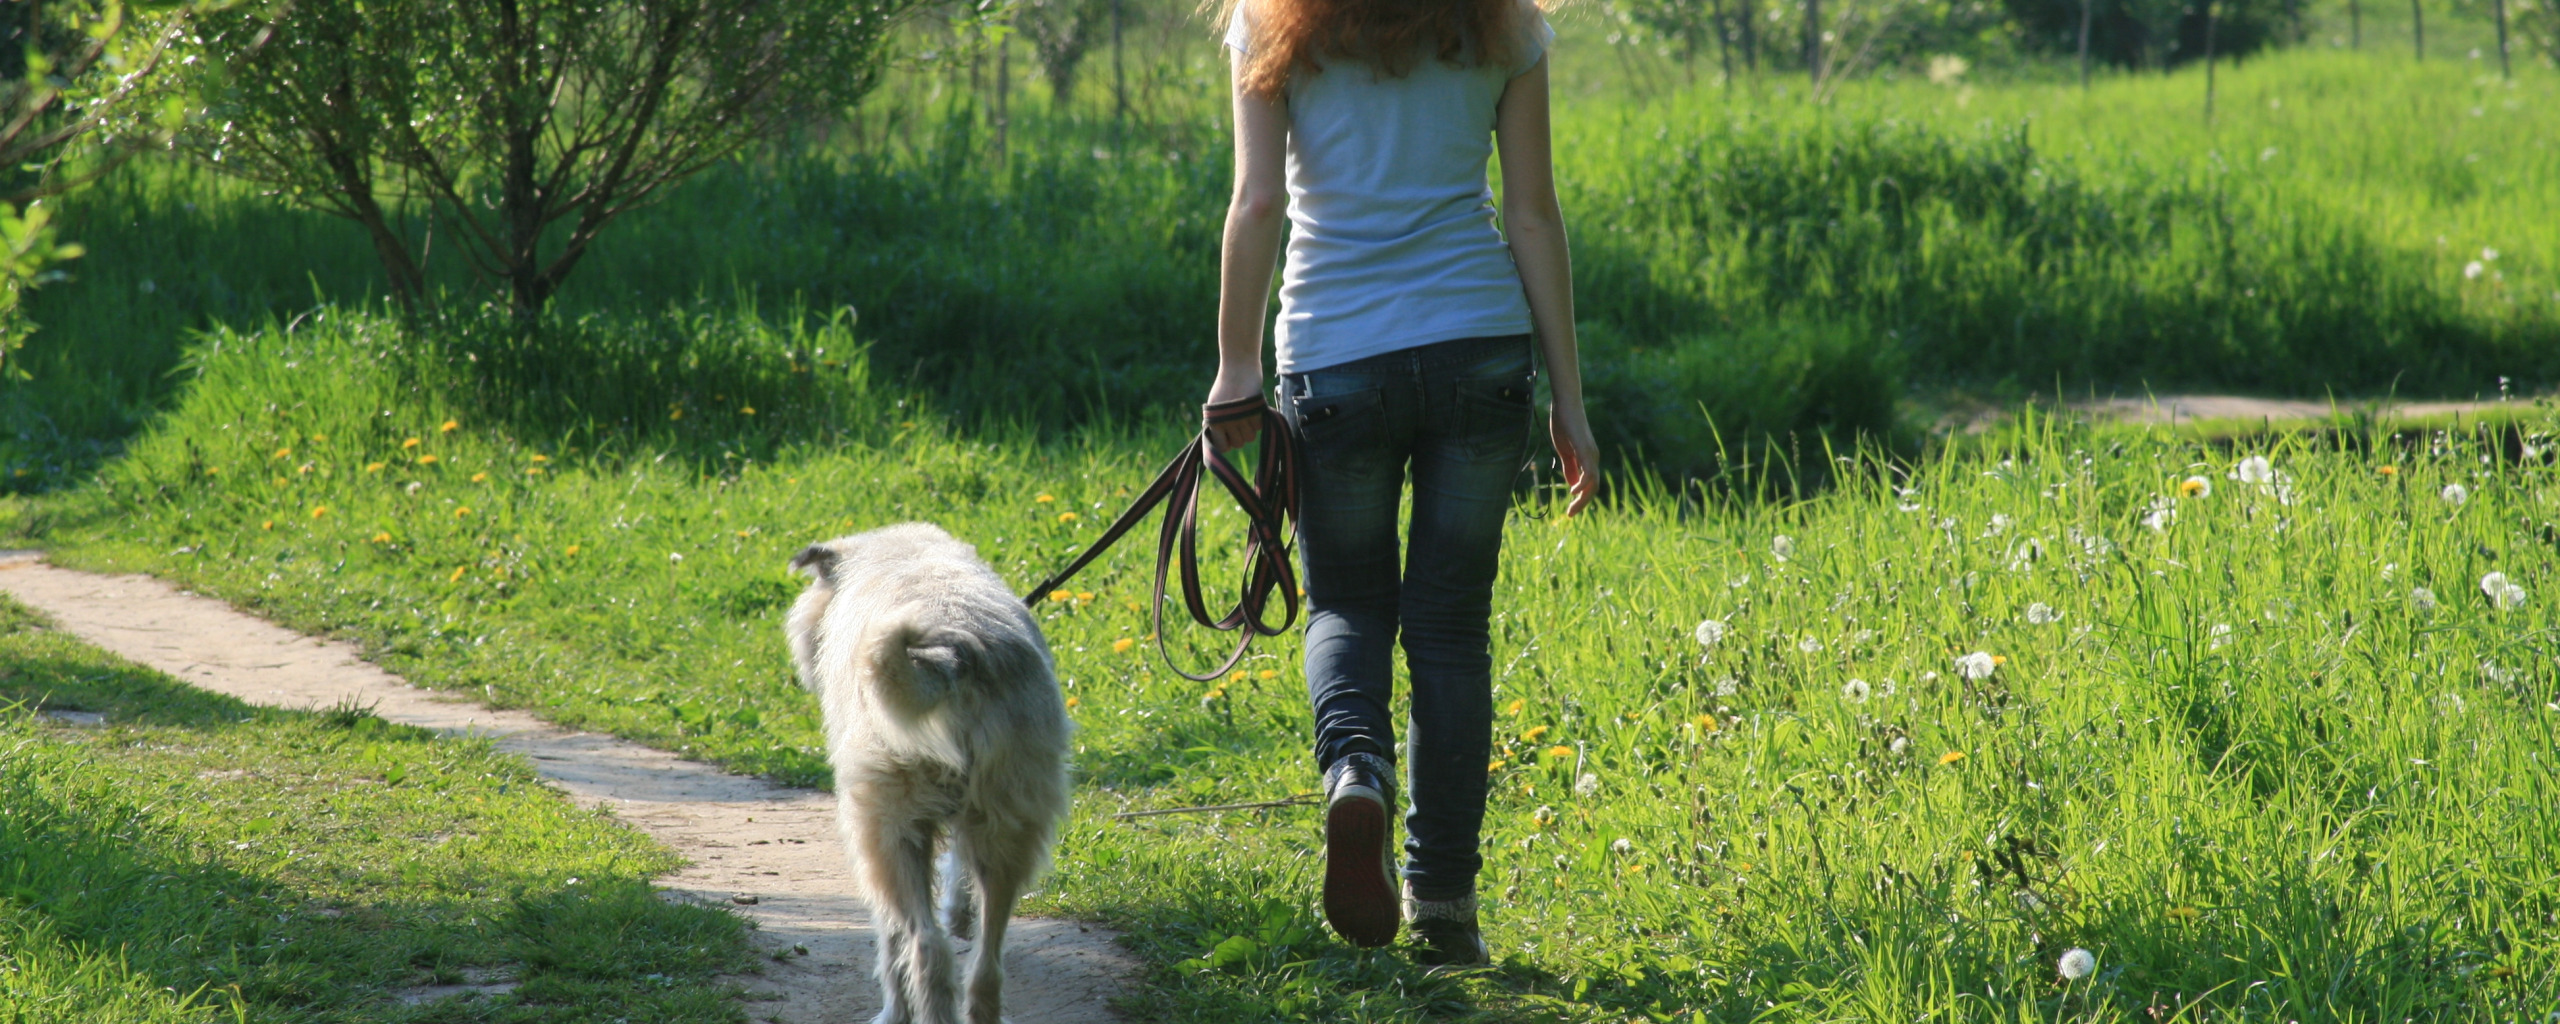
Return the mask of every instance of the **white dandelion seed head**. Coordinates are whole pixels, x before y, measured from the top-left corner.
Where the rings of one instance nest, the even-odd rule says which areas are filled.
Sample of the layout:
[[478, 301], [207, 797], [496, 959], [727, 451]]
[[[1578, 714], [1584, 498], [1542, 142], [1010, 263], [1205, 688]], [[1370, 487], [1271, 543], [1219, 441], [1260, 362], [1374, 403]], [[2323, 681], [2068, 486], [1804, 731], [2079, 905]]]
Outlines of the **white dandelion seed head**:
[[2060, 621], [2062, 613], [2043, 602], [2030, 603], [2025, 613], [2028, 623], [2036, 625], [2047, 625]]
[[1730, 589], [1740, 589], [1747, 586], [1754, 580], [1748, 573], [1737, 577], [1730, 578], [1727, 584]]
[[1880, 695], [1889, 698], [1897, 694], [1898, 688], [1896, 681], [1890, 678], [1885, 678], [1882, 683]]
[[1906, 754], [1910, 746], [1910, 740], [1903, 736], [1896, 736], [1888, 746], [1889, 753], [1898, 756]]
[[2463, 269], [2463, 274], [2466, 279], [2475, 280], [2482, 276], [2486, 268], [2481, 261], [2474, 260], [2466, 264]]
[[668, 553], [668, 559], [671, 564], [684, 562], [684, 557], [681, 553], [673, 552]]
[[2093, 973], [2096, 966], [2096, 956], [2085, 948], [2074, 947], [2063, 953], [2058, 962], [2057, 968], [2061, 976], [2066, 980], [2076, 981]]
[[1863, 646], [1873, 641], [1876, 635], [1875, 631], [1871, 629], [1860, 629], [1850, 637], [1853, 645]]
[[2275, 482], [2275, 473], [2271, 463], [2266, 457], [2253, 455], [2240, 461], [2229, 474], [2230, 478], [2253, 485], [2266, 485]]
[[[2479, 670], [2482, 677], [2489, 682], [2501, 686], [2510, 684], [2516, 679], [2516, 673], [2491, 661], [2485, 660], [2479, 663]], [[2456, 701], [2455, 710], [2460, 710], [2459, 699], [2448, 692], [2447, 697], [2451, 697]]]
[[1987, 523], [1982, 536], [1987, 538], [2001, 535], [2015, 522], [2011, 517], [2005, 514], [1994, 514]]
[[1696, 642], [1703, 647], [1713, 648], [1728, 634], [1727, 624], [1723, 620], [1713, 619], [1701, 620], [1691, 634]]
[[1795, 544], [1791, 537], [1784, 535], [1776, 535], [1771, 542], [1772, 555], [1779, 561], [1783, 562], [1792, 558], [1795, 551]]
[[2460, 483], [2449, 483], [2440, 492], [2440, 497], [2445, 503], [2458, 507], [2465, 505], [2470, 495], [2468, 489]]
[[1573, 791], [1577, 797], [1590, 797], [1596, 794], [1600, 787], [1599, 777], [1594, 773], [1586, 773], [1579, 776], [1573, 786]]
[[2175, 505], [2167, 497], [2157, 497], [2150, 503], [2140, 521], [2144, 527], [2156, 533], [2162, 532], [2175, 521], [2176, 514]]
[[1841, 692], [1843, 699], [1853, 704], [1863, 704], [1871, 697], [1871, 687], [1865, 680], [1853, 678], [1842, 685]]
[[1917, 678], [1917, 682], [1921, 685], [1925, 686], [1936, 683], [1940, 677], [1938, 673], [1934, 671], [1925, 671]]
[[2029, 537], [2022, 540], [2011, 549], [2008, 567], [2009, 571], [2029, 571], [2042, 560], [2045, 554], [2045, 546], [2041, 538]]
[[423, 482], [413, 481], [403, 486], [403, 492], [414, 496], [424, 488]]
[[2378, 577], [2387, 583], [2393, 579], [2398, 569], [2397, 563], [2393, 562], [2382, 566]]
[[1628, 839], [1622, 837], [1615, 840], [1611, 843], [1609, 848], [1613, 854], [1621, 856], [1628, 856], [1635, 853], [1634, 844]]
[[1725, 676], [1716, 680], [1713, 685], [1713, 693], [1719, 697], [1725, 697], [1733, 695], [1738, 689], [1738, 682], [1736, 678], [1731, 676]]
[[2420, 612], [2432, 612], [2438, 609], [2439, 604], [2437, 596], [2430, 588], [2421, 586], [2412, 588], [2410, 595], [2411, 602]]
[[2228, 624], [2216, 623], [2208, 631], [2209, 641], [2209, 649], [2218, 650], [2231, 643], [2231, 628]]
[[1959, 675], [1968, 680], [1979, 680], [1992, 676], [1998, 664], [1990, 653], [1979, 651], [1975, 651], [1957, 658], [1955, 662]]
[[1807, 653], [1817, 653], [1825, 649], [1823, 642], [1817, 638], [1808, 635], [1800, 640], [1797, 646], [1800, 651]]
[[2492, 247], [2484, 247], [2481, 251], [2481, 258], [2484, 262], [2489, 261], [2494, 261], [2499, 258], [2499, 251]]
[[2501, 572], [2492, 572], [2483, 576], [2480, 582], [2480, 588], [2498, 611], [2509, 611], [2521, 607], [2527, 602], [2528, 594], [2522, 587], [2514, 583]]

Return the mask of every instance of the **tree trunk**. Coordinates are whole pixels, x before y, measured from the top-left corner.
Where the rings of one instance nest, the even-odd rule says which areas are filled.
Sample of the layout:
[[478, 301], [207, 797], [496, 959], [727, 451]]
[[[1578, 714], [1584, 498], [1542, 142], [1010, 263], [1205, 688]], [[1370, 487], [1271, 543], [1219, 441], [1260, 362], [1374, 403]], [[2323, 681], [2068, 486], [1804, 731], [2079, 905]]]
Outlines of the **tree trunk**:
[[1737, 10], [1736, 23], [1740, 28], [1739, 36], [1746, 71], [1756, 73], [1757, 67], [1757, 43], [1756, 10], [1754, 0], [1737, 0]]
[[2204, 56], [2206, 78], [2205, 101], [2205, 117], [2209, 124], [2213, 120], [2216, 89], [2215, 51], [2218, 22], [2216, 4], [2211, 0], [2207, 0], [2205, 6], [2206, 26]]
[[2512, 80], [2509, 52], [2507, 12], [2505, 0], [2494, 0], [2494, 10], [2497, 32], [2497, 48], [2502, 78]]
[[2416, 60], [2422, 62], [2424, 58], [2424, 35], [2423, 12], [2420, 0], [2410, 0], [2413, 20], [2413, 44]]
[[1805, 0], [1804, 55], [1810, 80], [1814, 85], [1819, 86], [1823, 77], [1823, 52], [1821, 36], [1821, 0]]
[[1713, 23], [1715, 28], [1720, 60], [1720, 65], [1726, 88], [1731, 89], [1734, 74], [1731, 33], [1724, 0], [1713, 0]]
[[2361, 21], [2360, 0], [2348, 0], [2348, 8], [2351, 23], [2350, 46], [2351, 50], [2360, 50], [2361, 44]]
[[2090, 82], [2089, 48], [2095, 0], [2081, 0], [2081, 15], [2078, 34], [2077, 47], [2078, 68], [2080, 83], [2084, 91], [2088, 89]]
[[1007, 137], [1009, 125], [1010, 39], [1008, 35], [999, 37], [994, 86], [994, 133], [993, 144], [996, 161], [1000, 167], [1005, 163], [1007, 152]]
[[1126, 119], [1128, 107], [1123, 60], [1123, 41], [1125, 0], [1112, 0], [1112, 60], [1115, 127]]

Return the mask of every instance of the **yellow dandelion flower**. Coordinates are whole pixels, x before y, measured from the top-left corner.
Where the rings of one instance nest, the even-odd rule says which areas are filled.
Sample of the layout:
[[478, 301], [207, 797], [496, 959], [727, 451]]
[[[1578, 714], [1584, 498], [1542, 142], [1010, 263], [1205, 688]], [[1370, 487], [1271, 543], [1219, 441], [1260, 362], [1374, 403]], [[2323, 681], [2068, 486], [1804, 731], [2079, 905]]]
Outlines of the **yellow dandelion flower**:
[[1623, 870], [1623, 874], [1630, 875], [1638, 874], [1645, 870], [1645, 864], [1641, 862], [1635, 862], [1627, 865]]
[[261, 528], [263, 530], [271, 531], [274, 527], [274, 523], [272, 519], [262, 521]]
[[541, 467], [529, 467], [525, 470], [527, 476], [538, 476], [544, 474], [545, 470]]
[[307, 475], [314, 471], [315, 466], [311, 463], [305, 463], [297, 467], [296, 472], [297, 475]]
[[1530, 728], [1520, 735], [1521, 741], [1527, 743], [1533, 743], [1551, 731], [1551, 727], [1546, 725], [1539, 725]]
[[448, 419], [441, 424], [439, 428], [439, 432], [448, 434], [456, 431], [460, 429], [460, 425], [457, 420]]
[[1278, 674], [1277, 670], [1266, 670], [1258, 672], [1258, 678], [1265, 680], [1277, 679]]
[[672, 409], [668, 418], [671, 421], [680, 420], [683, 415], [683, 411], [680, 406]]
[[2377, 473], [2384, 476], [2396, 476], [2399, 472], [2398, 467], [2391, 465], [2377, 467]]
[[569, 557], [575, 557], [581, 553], [582, 545], [573, 544], [568, 546], [564, 550], [564, 556]]
[[1942, 765], [1950, 765], [1965, 759], [1967, 755], [1963, 752], [1951, 750], [1942, 755], [1937, 762]]
[[1078, 592], [1076, 598], [1078, 601], [1087, 602], [1091, 601], [1096, 595], [1092, 592]]
[[742, 415], [752, 416], [756, 414], [756, 409], [750, 405], [746, 405], [741, 408]]
[[1074, 592], [1062, 589], [1051, 591], [1049, 596], [1052, 601], [1062, 603], [1071, 601], [1074, 597]]
[[1244, 670], [1239, 669], [1232, 672], [1228, 678], [1228, 682], [1233, 683], [1240, 683], [1245, 681], [1249, 674]]
[[278, 448], [270, 458], [278, 460], [288, 458], [292, 453], [289, 447]]
[[1214, 687], [1205, 693], [1203, 697], [1203, 701], [1213, 701], [1224, 697], [1226, 693], [1224, 686]]
[[448, 577], [448, 583], [457, 582], [467, 573], [467, 567], [457, 567]]
[[1071, 709], [1080, 706], [1080, 699], [1070, 695], [1065, 702], [1065, 706]]
[[417, 459], [418, 465], [432, 465], [441, 461], [437, 455], [431, 453], [420, 455]]
[[1124, 600], [1124, 607], [1131, 612], [1137, 612], [1143, 610], [1144, 606], [1139, 602], [1135, 600]]
[[404, 450], [413, 449], [421, 446], [421, 440], [416, 437], [409, 437], [402, 442], [401, 447]]
[[1545, 751], [1546, 757], [1558, 759], [1570, 757], [1574, 754], [1573, 748], [1562, 745], [1557, 745], [1549, 748]]
[[2200, 917], [2200, 910], [2192, 906], [2178, 906], [2170, 908], [2163, 915], [2172, 920], [2182, 922], [2192, 922]]
[[457, 518], [466, 517], [472, 514], [473, 510], [467, 506], [460, 506], [455, 509], [455, 515]]
[[477, 483], [484, 482], [488, 479], [489, 474], [484, 471], [474, 473], [470, 478], [471, 482]]
[[529, 456], [529, 461], [537, 464], [551, 461], [548, 456], [540, 453], [534, 453]]
[[1071, 523], [1076, 521], [1080, 518], [1077, 513], [1070, 511], [1068, 512], [1063, 512], [1058, 515], [1057, 521], [1061, 523]]
[[1506, 762], [1501, 759], [1493, 759], [1488, 762], [1487, 770], [1489, 773], [1501, 770], [1505, 766]]
[[325, 442], [328, 437], [324, 434], [313, 434], [308, 439], [313, 442]]
[[1749, 862], [1737, 862], [1733, 865], [1733, 869], [1738, 872], [1748, 872], [1752, 870], [1754, 866]]
[[2210, 483], [2201, 477], [2189, 477], [2179, 483], [2178, 488], [2182, 495], [2189, 497], [2200, 497], [2209, 493]]
[[379, 472], [388, 466], [386, 462], [371, 462], [366, 465], [363, 471], [366, 473], [374, 473]]
[[1037, 503], [1047, 504], [1056, 501], [1055, 497], [1051, 494], [1043, 492], [1036, 495], [1033, 500]]
[[316, 520], [327, 516], [329, 512], [329, 508], [325, 505], [313, 507], [310, 512], [310, 517]]
[[1517, 716], [1525, 709], [1526, 703], [1525, 699], [1516, 699], [1505, 707], [1505, 716]]
[[1114, 653], [1126, 653], [1135, 646], [1135, 641], [1130, 638], [1124, 637], [1115, 640], [1111, 645]]
[[371, 542], [379, 544], [392, 542], [392, 536], [386, 532], [379, 532], [371, 538]]
[[[216, 466], [210, 466], [205, 468], [205, 474], [209, 476], [215, 476], [221, 473], [220, 467]], [[24, 475], [24, 471], [21, 470], [20, 475]]]
[[1710, 714], [1700, 714], [1694, 717], [1693, 721], [1702, 731], [1711, 732], [1719, 731], [1721, 727], [1717, 718]]
[[2005, 656], [1996, 654], [1992, 656], [1992, 661], [1995, 666], [2005, 665], [2009, 659]]

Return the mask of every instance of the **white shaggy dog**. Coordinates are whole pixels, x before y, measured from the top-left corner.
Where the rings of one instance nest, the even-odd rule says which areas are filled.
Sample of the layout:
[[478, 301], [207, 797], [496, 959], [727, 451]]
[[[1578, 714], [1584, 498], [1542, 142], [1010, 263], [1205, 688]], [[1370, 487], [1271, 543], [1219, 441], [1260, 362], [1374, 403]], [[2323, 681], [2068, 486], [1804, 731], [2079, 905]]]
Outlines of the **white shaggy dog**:
[[[1003, 939], [1013, 906], [1044, 865], [1056, 823], [1067, 811], [1066, 753], [1070, 729], [1047, 646], [1031, 614], [971, 547], [929, 524], [909, 523], [814, 544], [789, 563], [814, 578], [791, 611], [785, 629], [802, 684], [820, 697], [842, 831], [860, 888], [873, 910], [879, 945], [877, 974], [885, 1003], [877, 1024], [999, 1024]], [[967, 983], [964, 1018], [951, 940], [970, 936], [973, 922], [980, 933]], [[945, 842], [943, 889], [949, 932], [934, 916], [934, 851]]]

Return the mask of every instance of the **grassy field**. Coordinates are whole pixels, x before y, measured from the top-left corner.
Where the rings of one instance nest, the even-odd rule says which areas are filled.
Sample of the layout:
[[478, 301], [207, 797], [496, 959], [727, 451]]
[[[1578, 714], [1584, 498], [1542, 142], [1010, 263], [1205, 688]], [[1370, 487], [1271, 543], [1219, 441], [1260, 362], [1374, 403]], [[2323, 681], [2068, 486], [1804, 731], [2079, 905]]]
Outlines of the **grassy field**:
[[[1167, 674], [1144, 653], [1143, 550], [1118, 550], [1042, 614], [1078, 720], [1079, 807], [1038, 908], [1122, 923], [1154, 966], [1149, 1006], [1163, 1020], [1413, 1020], [1448, 1012], [1556, 1020], [2129, 1019], [2331, 1021], [2532, 1019], [2560, 998], [2560, 791], [2550, 758], [2560, 707], [2552, 612], [2560, 480], [2544, 460], [2440, 432], [2401, 446], [2376, 433], [2227, 447], [2036, 422], [1940, 457], [1898, 482], [1855, 455], [1834, 489], [1803, 503], [1700, 504], [1636, 485], [1584, 522], [1516, 521], [1496, 608], [1501, 728], [1485, 894], [1499, 971], [1448, 981], [1331, 942], [1314, 919], [1315, 819], [1303, 810], [1113, 822], [1115, 810], [1280, 798], [1312, 787], [1292, 643], [1269, 644], [1241, 677], [1204, 689]], [[14, 528], [73, 564], [156, 571], [299, 626], [355, 638], [408, 676], [803, 784], [823, 782], [814, 709], [789, 680], [777, 619], [794, 588], [781, 563], [806, 540], [898, 519], [938, 520], [1026, 584], [1090, 537], [1174, 437], [1143, 429], [987, 437], [875, 396], [858, 367], [798, 361], [838, 337], [737, 332], [649, 392], [682, 396], [642, 434], [604, 443], [538, 432], [487, 405], [503, 349], [404, 338], [392, 325], [334, 312], [298, 327], [212, 338], [184, 397], [95, 487], [9, 507]], [[2070, 947], [2094, 951], [2097, 972], [2064, 984], [2054, 966]], [[714, 378], [732, 390], [703, 396], [677, 384]]]
[[[665, 849], [552, 793], [520, 761], [474, 741], [443, 740], [349, 709], [307, 714], [250, 708], [82, 646], [0, 599], [0, 1021], [30, 1024], [209, 1024], [238, 1021], [312, 1022], [744, 1021], [734, 990], [715, 976], [753, 968], [738, 920], [720, 911], [662, 903], [646, 880], [674, 865]], [[427, 998], [426, 986], [513, 982], [510, 991]], [[71, 726], [38, 710], [100, 716], [99, 725]]]
[[[2513, 437], [2357, 425], [2287, 440], [2024, 423], [1921, 446], [1908, 422], [1916, 386], [2009, 398], [2156, 384], [2301, 393], [2532, 394], [2560, 379], [2560, 78], [2528, 65], [2510, 87], [2471, 63], [2300, 51], [2223, 69], [2211, 125], [2197, 75], [2104, 78], [2091, 92], [2037, 83], [1851, 83], [1817, 107], [1794, 81], [1610, 93], [1569, 75], [1558, 132], [1600, 425], [1627, 470], [1593, 516], [1559, 526], [1532, 494], [1514, 519], [1495, 627], [1500, 739], [1485, 891], [1497, 970], [1447, 979], [1331, 942], [1314, 917], [1316, 820], [1306, 809], [1113, 821], [1112, 811], [1283, 798], [1313, 788], [1293, 639], [1214, 688], [1184, 683], [1147, 656], [1143, 550], [1118, 550], [1041, 611], [1078, 721], [1078, 811], [1035, 909], [1120, 923], [1151, 967], [1141, 1013], [1166, 1021], [2540, 1020], [2560, 999], [2560, 792], [2556, 792], [2560, 482], [2545, 453], [2560, 412], [2519, 400]], [[722, 168], [607, 237], [534, 342], [459, 308], [411, 327], [366, 310], [371, 260], [351, 232], [185, 171], [146, 164], [70, 204], [82, 280], [38, 295], [32, 381], [0, 389], [0, 535], [80, 566], [156, 572], [297, 626], [354, 639], [408, 677], [798, 784], [824, 784], [815, 710], [789, 678], [777, 620], [797, 587], [782, 563], [807, 541], [903, 519], [940, 521], [1025, 586], [1086, 544], [1187, 431], [1203, 380], [1225, 157], [1206, 63], [1163, 67], [1161, 116], [1120, 137], [1090, 111], [1017, 110], [1005, 163], [952, 107], [925, 105], [874, 148], [813, 139]], [[463, 917], [454, 964], [498, 963], [525, 907], [565, 898], [551, 877], [614, 878], [631, 914], [654, 861], [636, 853], [603, 867], [551, 865], [519, 895], [431, 888]], [[230, 1005], [90, 943], [56, 956], [136, 994], [115, 1022]], [[275, 760], [361, 723], [251, 715]], [[0, 765], [28, 793], [78, 778], [76, 751]], [[161, 801], [127, 816], [243, 842]], [[1788, 460], [1732, 459], [1735, 448], [1793, 436]], [[400, 982], [347, 967], [335, 999]], [[168, 865], [235, 864], [170, 838]], [[525, 834], [598, 827], [571, 815]]]

